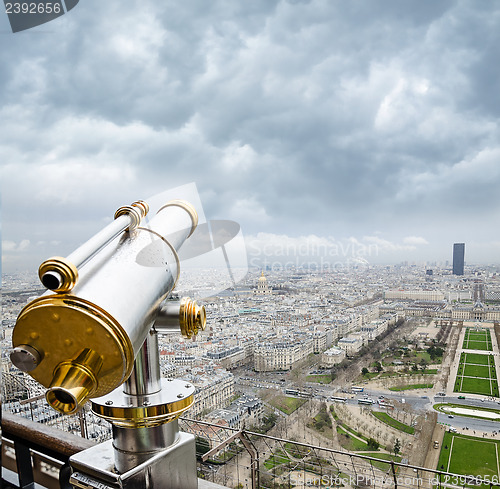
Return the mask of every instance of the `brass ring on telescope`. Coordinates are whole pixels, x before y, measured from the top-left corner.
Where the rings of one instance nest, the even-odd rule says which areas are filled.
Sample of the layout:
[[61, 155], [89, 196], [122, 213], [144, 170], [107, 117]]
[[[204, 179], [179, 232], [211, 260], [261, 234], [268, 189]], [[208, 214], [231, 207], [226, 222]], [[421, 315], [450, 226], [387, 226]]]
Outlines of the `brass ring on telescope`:
[[174, 402], [155, 405], [137, 407], [133, 407], [110, 405], [110, 406], [92, 401], [92, 410], [95, 415], [108, 421], [116, 426], [127, 428], [153, 427], [173, 421], [178, 418], [194, 404], [194, 394]]
[[183, 208], [190, 216], [192, 221], [192, 225], [191, 230], [188, 236], [188, 239], [192, 235], [196, 228], [198, 224], [198, 215], [195, 208], [189, 203], [183, 200], [171, 200], [160, 208], [157, 212], [157, 214], [164, 209], [170, 206], [175, 206]]
[[59, 274], [61, 280], [59, 286], [53, 289], [51, 288], [54, 292], [61, 293], [70, 291], [75, 285], [78, 280], [78, 271], [75, 265], [63, 257], [57, 257], [57, 256], [48, 259], [40, 265], [38, 275], [43, 284], [43, 278], [46, 273], [53, 272]]
[[142, 214], [142, 217], [144, 217], [148, 214], [149, 210], [149, 206], [147, 202], [142, 200], [141, 200], [131, 203], [132, 207], [136, 207], [139, 208]]
[[131, 220], [131, 225], [125, 230], [129, 232], [135, 230], [139, 225], [142, 219], [149, 211], [149, 205], [143, 200], [133, 202], [130, 206], [123, 206], [118, 209], [115, 213], [114, 220], [123, 215], [128, 215]]
[[149, 232], [153, 234], [162, 240], [170, 249], [174, 255], [176, 262], [176, 266], [177, 270], [176, 272], [176, 276], [172, 290], [175, 289], [177, 283], [179, 279], [180, 273], [180, 261], [176, 250], [175, 249], [168, 240], [165, 239], [162, 235], [151, 229], [146, 228], [142, 227], [138, 227], [137, 230], [141, 230]]
[[114, 219], [116, 219], [122, 215], [126, 215], [130, 217], [131, 222], [126, 231], [130, 232], [136, 229], [139, 225], [142, 218], [142, 214], [141, 210], [138, 206], [134, 206], [122, 206], [115, 212]]
[[190, 339], [198, 334], [201, 328], [202, 332], [205, 328], [206, 322], [206, 314], [204, 306], [199, 306], [196, 302], [188, 297], [183, 297], [180, 302], [179, 313], [179, 324], [183, 338]]

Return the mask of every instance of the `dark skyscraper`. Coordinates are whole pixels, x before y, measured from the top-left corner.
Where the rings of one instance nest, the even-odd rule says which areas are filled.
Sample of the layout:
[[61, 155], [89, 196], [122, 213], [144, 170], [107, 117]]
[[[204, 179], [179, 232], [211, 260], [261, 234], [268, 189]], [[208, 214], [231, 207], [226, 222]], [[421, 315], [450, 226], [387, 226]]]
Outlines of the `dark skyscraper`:
[[465, 247], [465, 243], [455, 243], [453, 247], [453, 275], [464, 275], [464, 265]]

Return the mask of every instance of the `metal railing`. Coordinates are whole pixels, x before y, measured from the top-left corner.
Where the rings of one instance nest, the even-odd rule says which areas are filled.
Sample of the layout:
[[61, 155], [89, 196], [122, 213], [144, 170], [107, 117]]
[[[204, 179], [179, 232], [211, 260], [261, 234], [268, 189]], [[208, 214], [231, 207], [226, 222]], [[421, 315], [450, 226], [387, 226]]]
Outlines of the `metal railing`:
[[[380, 452], [375, 455], [366, 455], [322, 447], [212, 423], [181, 418], [180, 423], [181, 430], [195, 435], [198, 461], [198, 477], [223, 486], [238, 489], [286, 489], [294, 487], [331, 487], [387, 489], [442, 488], [500, 487], [498, 483], [491, 481], [480, 485], [477, 480], [460, 475], [393, 461], [387, 452]], [[2, 450], [2, 466], [18, 475], [18, 482], [9, 487], [32, 488], [34, 482], [48, 488], [68, 488], [69, 470], [68, 459], [71, 455], [91, 446], [94, 442], [24, 418], [4, 412], [3, 417]]]
[[194, 420], [182, 419], [180, 426], [182, 430], [193, 433], [210, 441], [211, 448], [203, 454], [199, 452], [201, 476], [221, 485], [241, 489], [286, 489], [294, 487], [321, 487], [325, 488], [342, 487], [384, 489], [388, 488], [401, 489], [433, 489], [441, 488], [500, 487], [499, 483], [489, 481], [485, 484], [479, 483], [480, 479], [393, 461], [389, 454], [384, 452], [370, 456], [317, 446], [244, 430], [239, 430]]
[[48, 488], [58, 488], [65, 489], [70, 488], [69, 482], [70, 470], [68, 462], [70, 456], [94, 445], [91, 441], [27, 419], [4, 411], [2, 415], [2, 466], [4, 470], [2, 474], [2, 482], [7, 486], [7, 471], [16, 474], [17, 481], [10, 478], [9, 483], [10, 487], [31, 488], [36, 483]]

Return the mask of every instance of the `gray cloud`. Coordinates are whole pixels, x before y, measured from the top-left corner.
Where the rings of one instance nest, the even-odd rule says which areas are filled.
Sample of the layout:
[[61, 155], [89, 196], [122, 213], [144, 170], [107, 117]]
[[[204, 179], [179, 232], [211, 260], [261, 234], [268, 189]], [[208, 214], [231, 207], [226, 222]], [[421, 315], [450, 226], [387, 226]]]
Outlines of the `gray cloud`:
[[[402, 243], [409, 236], [427, 240], [428, 256], [446, 256], [453, 239], [498, 243], [500, 239], [492, 224], [499, 214], [500, 202], [494, 197], [499, 185], [499, 72], [500, 10], [496, 4], [470, 1], [403, 2], [397, 1], [206, 1], [130, 3], [83, 0], [70, 13], [46, 25], [19, 34], [7, 34], [3, 18], [0, 121], [3, 205], [2, 210], [3, 238], [11, 243], [61, 240], [61, 253], [97, 230], [119, 205], [191, 181], [196, 181], [209, 217], [236, 219], [247, 233], [297, 237], [311, 234], [344, 238], [370, 236], [379, 231], [388, 242]], [[499, 248], [477, 246], [477, 259], [494, 259]]]

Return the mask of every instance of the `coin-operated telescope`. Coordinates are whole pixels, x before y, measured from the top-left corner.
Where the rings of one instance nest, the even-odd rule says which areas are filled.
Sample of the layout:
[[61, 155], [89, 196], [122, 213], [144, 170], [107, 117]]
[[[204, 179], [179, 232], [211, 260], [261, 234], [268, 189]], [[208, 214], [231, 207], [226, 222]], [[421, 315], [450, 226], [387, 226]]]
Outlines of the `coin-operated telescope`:
[[90, 399], [92, 403], [92, 412], [112, 423], [113, 439], [73, 456], [69, 461], [72, 468], [71, 484], [81, 488], [180, 488], [197, 488], [194, 435], [179, 432], [177, 418], [194, 403], [194, 386], [188, 382], [160, 378], [157, 333], [181, 332], [185, 338], [192, 338], [205, 327], [205, 309], [187, 297], [175, 302], [170, 298], [180, 274], [178, 250], [194, 231], [198, 222], [196, 210], [188, 202], [175, 200], [167, 203], [144, 225], [149, 209], [147, 202], [139, 201], [117, 210], [114, 221], [66, 258], [56, 257], [43, 262], [39, 270], [40, 279], [48, 291], [27, 305], [20, 313], [13, 334], [12, 363], [47, 388], [46, 399], [53, 408], [65, 414], [75, 413]]

